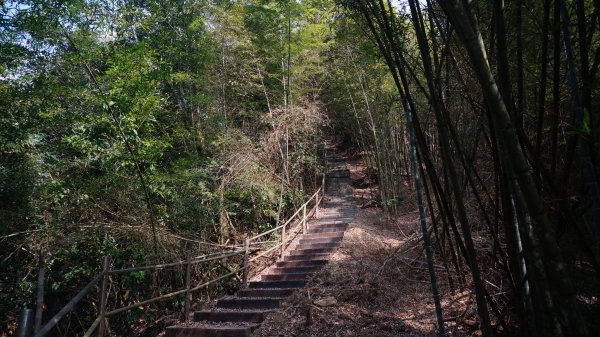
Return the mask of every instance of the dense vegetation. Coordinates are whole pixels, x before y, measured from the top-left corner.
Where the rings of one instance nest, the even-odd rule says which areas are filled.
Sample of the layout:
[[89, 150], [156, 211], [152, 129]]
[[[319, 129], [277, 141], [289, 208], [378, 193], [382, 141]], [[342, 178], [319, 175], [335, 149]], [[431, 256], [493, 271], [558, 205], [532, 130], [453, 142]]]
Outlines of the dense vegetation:
[[[345, 145], [361, 156], [369, 170], [365, 182], [378, 182], [377, 204], [393, 217], [403, 199], [414, 197], [402, 185], [403, 176], [420, 177], [430, 221], [432, 259], [448, 268], [443, 276], [453, 288], [473, 290], [483, 335], [564, 336], [593, 336], [598, 309], [600, 243], [598, 171], [600, 120], [597, 116], [600, 8], [598, 1], [585, 0], [501, 1], [379, 1], [375, 0], [245, 1], [6, 1], [0, 9], [0, 232], [2, 264], [0, 303], [1, 331], [13, 331], [19, 308], [34, 302], [38, 253], [47, 258], [48, 312], [53, 312], [100, 268], [99, 256], [110, 255], [118, 266], [171, 260], [191, 250], [171, 235], [215, 243], [237, 243], [245, 234], [271, 228], [320, 183], [324, 132], [339, 134]], [[154, 283], [149, 276], [130, 281], [136, 291]], [[417, 157], [411, 169], [410, 143], [413, 131]], [[67, 335], [83, 328], [74, 316]]]
[[[110, 255], [116, 267], [170, 261], [185, 255], [184, 241], [173, 239], [172, 234], [205, 242], [234, 243], [248, 232], [260, 232], [273, 226], [319, 185], [322, 166], [322, 127], [325, 121], [316, 91], [323, 75], [318, 54], [326, 48], [327, 27], [319, 19], [327, 10], [311, 10], [314, 6], [273, 2], [144, 1], [140, 2], [82, 1], [31, 1], [5, 2], [2, 6], [0, 81], [0, 224], [2, 267], [0, 283], [0, 320], [4, 331], [11, 330], [21, 307], [34, 303], [38, 254], [45, 256], [47, 267], [47, 315], [54, 312], [100, 268], [100, 256]], [[150, 280], [147, 274], [134, 283], [133, 291], [141, 291]], [[71, 327], [70, 335], [82, 327]], [[201, 252], [209, 248], [195, 245]]]

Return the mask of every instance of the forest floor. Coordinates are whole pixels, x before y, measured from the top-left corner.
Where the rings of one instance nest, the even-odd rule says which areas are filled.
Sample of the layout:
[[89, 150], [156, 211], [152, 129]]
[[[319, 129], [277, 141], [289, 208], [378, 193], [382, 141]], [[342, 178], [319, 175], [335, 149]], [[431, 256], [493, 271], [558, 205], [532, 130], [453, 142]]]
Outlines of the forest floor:
[[[270, 314], [252, 336], [382, 336], [435, 336], [436, 320], [429, 279], [418, 226], [418, 212], [412, 185], [406, 182], [406, 193], [399, 216], [387, 220], [380, 208], [363, 206], [373, 205], [373, 197], [377, 194], [376, 185], [367, 181], [364, 164], [357, 158], [351, 158], [348, 163], [353, 183], [353, 190], [360, 212], [346, 232], [341, 246], [331, 258], [329, 263], [312, 277], [305, 287], [284, 300], [279, 310]], [[451, 292], [448, 285], [446, 271], [439, 271], [437, 275], [448, 336], [481, 336], [477, 324], [474, 298], [470, 292]]]

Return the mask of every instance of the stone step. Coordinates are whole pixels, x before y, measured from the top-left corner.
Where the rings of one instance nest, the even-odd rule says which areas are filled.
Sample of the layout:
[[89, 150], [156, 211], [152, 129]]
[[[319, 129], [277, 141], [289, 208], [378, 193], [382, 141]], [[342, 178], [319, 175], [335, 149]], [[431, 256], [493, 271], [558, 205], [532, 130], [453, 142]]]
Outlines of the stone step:
[[269, 312], [278, 307], [282, 297], [289, 295], [297, 289], [305, 286], [306, 280], [313, 273], [327, 263], [330, 256], [341, 244], [345, 231], [358, 214], [354, 197], [350, 195], [349, 179], [351, 174], [346, 163], [346, 159], [337, 153], [332, 146], [326, 150], [328, 158], [324, 200], [319, 211], [321, 217], [308, 221], [308, 233], [300, 236], [298, 241], [294, 242], [287, 255], [265, 274], [260, 276], [261, 280], [249, 282], [248, 288], [239, 290], [234, 297], [227, 297], [218, 300], [214, 309], [195, 312], [193, 317], [195, 322], [167, 328], [165, 337], [242, 337], [251, 336], [253, 330], [257, 328]]
[[309, 273], [292, 273], [290, 274], [269, 274], [263, 275], [262, 274], [261, 279], [267, 281], [285, 281], [300, 280], [304, 280], [311, 274]]
[[326, 202], [320, 206], [322, 207], [324, 212], [335, 211], [339, 210], [340, 209], [350, 211], [357, 208], [354, 200], [350, 200], [352, 201], [342, 202]]
[[283, 288], [287, 289], [300, 288], [304, 287], [306, 281], [300, 280], [293, 280], [291, 281], [257, 281], [249, 283], [249, 288], [253, 289], [260, 288], [265, 288], [269, 289], [274, 288]]
[[270, 274], [287, 274], [306, 273], [311, 273], [316, 271], [320, 269], [322, 267], [318, 266], [314, 266], [314, 267], [279, 267], [275, 268], [270, 271]]
[[322, 243], [300, 243], [293, 248], [297, 250], [316, 249], [337, 248], [340, 246], [339, 240], [338, 242]]
[[293, 255], [288, 255], [284, 256], [284, 261], [305, 261], [322, 260], [326, 260], [330, 257], [331, 253], [317, 253], [313, 254]]
[[357, 211], [357, 209], [354, 203], [338, 203], [326, 202], [322, 205], [325, 206], [324, 212], [328, 212], [353, 211]]
[[337, 215], [339, 216], [347, 214], [351, 214], [356, 215], [358, 212], [356, 210], [352, 210], [347, 209], [343, 210], [320, 212], [320, 217], [333, 216]]
[[327, 222], [331, 222], [331, 224], [337, 224], [341, 222], [339, 221], [345, 219], [349, 219], [349, 220], [345, 222], [351, 222], [355, 217], [354, 215], [348, 214], [349, 215], [344, 214], [344, 215], [324, 216], [317, 219], [316, 223], [319, 225], [324, 225], [329, 223]]
[[326, 198], [324, 201], [327, 203], [338, 203], [351, 202], [354, 200], [354, 196], [352, 195], [341, 195], [337, 196], [326, 196]]
[[342, 240], [344, 235], [344, 232], [332, 232], [328, 233], [308, 233], [301, 236], [300, 242], [312, 240]]
[[344, 211], [320, 212], [320, 213], [318, 218], [315, 218], [315, 222], [317, 222], [322, 219], [324, 218], [341, 217], [345, 216], [345, 217], [358, 215], [358, 212], [350, 210], [342, 210]]
[[208, 324], [190, 323], [192, 324], [167, 327], [166, 330], [165, 337], [247, 337], [251, 336], [252, 330], [259, 326], [256, 324], [241, 324], [237, 325], [231, 324], [227, 325], [213, 324]]
[[320, 205], [324, 207], [324, 212], [349, 211], [354, 211], [357, 209], [355, 204], [354, 201], [327, 201]]
[[294, 290], [290, 288], [277, 288], [267, 289], [253, 288], [255, 289], [245, 288], [247, 289], [242, 289], [236, 292], [236, 297], [284, 297], [290, 295]]
[[[336, 225], [347, 224], [355, 219], [354, 217], [349, 217], [351, 218], [343, 218], [325, 219], [319, 222], [321, 226], [322, 225]], [[332, 231], [330, 230], [336, 231], [345, 230], [345, 228], [326, 228], [322, 229], [316, 229], [315, 233], [316, 232], [323, 232]], [[309, 233], [313, 233], [310, 231], [311, 227], [309, 227]]]
[[311, 260], [307, 261], [282, 261], [276, 262], [276, 267], [280, 268], [281, 267], [285, 268], [292, 267], [294, 268], [299, 267], [312, 267], [316, 266], [320, 267], [326, 264], [327, 264], [328, 260]]
[[348, 227], [348, 223], [327, 223], [323, 224], [319, 223], [319, 224], [310, 225], [308, 226], [309, 232], [310, 234], [310, 230], [315, 230], [329, 228], [344, 230]]
[[323, 212], [321, 213], [319, 219], [329, 217], [340, 216], [344, 216], [357, 215], [358, 213], [357, 211], [353, 210], [339, 210], [341, 211]]
[[337, 220], [341, 218], [355, 218], [357, 215], [357, 213], [342, 213], [338, 214], [325, 214], [320, 217], [316, 222], [316, 223], [320, 223], [324, 220]]
[[309, 255], [325, 253], [332, 253], [338, 248], [336, 247], [331, 247], [329, 248], [324, 248], [304, 249], [297, 248], [293, 250], [291, 250], [288, 254], [288, 256]]
[[322, 224], [335, 224], [343, 222], [347, 222], [348, 223], [353, 221], [356, 217], [356, 215], [348, 214], [342, 214], [344, 215], [339, 215], [325, 216], [321, 218], [318, 219], [316, 223], [317, 225]]
[[218, 322], [242, 322], [259, 323], [263, 321], [266, 316], [272, 310], [221, 310], [217, 311], [205, 310], [205, 311], [194, 312], [194, 321], [199, 322], [203, 321]]
[[233, 297], [231, 298], [226, 298], [218, 300], [216, 306], [217, 308], [234, 309], [274, 309], [279, 307], [279, 298], [267, 298], [263, 297], [259, 298], [239, 297]]
[[298, 242], [299, 246], [308, 245], [313, 245], [332, 244], [339, 245], [343, 239], [343, 236], [328, 237], [318, 238], [312, 238], [306, 239], [305, 237], [307, 236], [302, 236], [300, 240]]
[[[336, 227], [328, 227], [316, 226], [314, 227], [309, 227], [308, 232], [309, 233], [329, 233], [344, 232], [346, 228]], [[341, 224], [345, 224], [342, 222], [338, 223]]]

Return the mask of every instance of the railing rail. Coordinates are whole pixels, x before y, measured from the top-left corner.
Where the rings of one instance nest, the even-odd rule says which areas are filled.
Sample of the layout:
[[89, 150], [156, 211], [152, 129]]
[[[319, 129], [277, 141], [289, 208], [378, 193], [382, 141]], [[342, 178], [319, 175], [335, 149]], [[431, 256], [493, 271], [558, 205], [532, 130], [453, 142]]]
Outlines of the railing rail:
[[242, 250], [237, 250], [229, 253], [224, 253], [206, 254], [204, 258], [198, 258], [187, 261], [186, 260], [182, 261], [165, 264], [161, 264], [121, 269], [116, 269], [108, 271], [108, 275], [141, 271], [148, 270], [155, 270], [162, 269], [175, 266], [183, 266], [189, 264], [196, 264], [225, 258], [237, 255], [241, 252], [245, 252]]
[[286, 226], [293, 220], [298, 216], [299, 212], [303, 210], [313, 199], [318, 198], [318, 196], [321, 192], [321, 188], [319, 188], [306, 202], [297, 209], [293, 215], [284, 222], [284, 224], [280, 225], [269, 230], [254, 236], [248, 240], [252, 241], [263, 236], [274, 232]]
[[[278, 248], [282, 257], [287, 243], [293, 240], [299, 232], [299, 228], [302, 227], [302, 233], [307, 231], [307, 222], [318, 210], [319, 206], [323, 199], [323, 187], [321, 187], [282, 224], [264, 232], [246, 239], [242, 249], [238, 246], [230, 246], [214, 245], [233, 250], [194, 257], [189, 256], [184, 260], [175, 262], [119, 269], [111, 269], [108, 258], [103, 256], [103, 271], [98, 274], [83, 288], [53, 317], [41, 327], [36, 327], [34, 337], [43, 337], [48, 333], [82, 300], [100, 283], [100, 297], [98, 301], [99, 314], [82, 336], [89, 337], [97, 330], [99, 336], [104, 336], [105, 326], [104, 322], [109, 317], [135, 308], [180, 295], [185, 294], [185, 319], [189, 319], [189, 303], [191, 299], [191, 293], [206, 287], [217, 282], [242, 272], [242, 283], [246, 288], [250, 263], [271, 253]], [[107, 311], [107, 299], [106, 288], [109, 276], [134, 272], [165, 269], [172, 267], [186, 267], [186, 274], [185, 287], [181, 289], [122, 307]], [[192, 265], [213, 261], [222, 260], [243, 254], [243, 262], [241, 266], [209, 281], [201, 282], [195, 286], [191, 285], [190, 269]], [[255, 241], [258, 239], [279, 231], [281, 232], [279, 240]], [[287, 227], [295, 220], [296, 224], [292, 230], [286, 232]], [[37, 298], [38, 304], [43, 302], [43, 298]], [[313, 202], [311, 209], [307, 213], [307, 208]], [[256, 246], [264, 246], [264, 249], [254, 248]], [[36, 321], [41, 321], [41, 317], [36, 317]], [[268, 247], [272, 243], [276, 243], [273, 247]], [[250, 258], [250, 254], [257, 254], [251, 258]], [[190, 239], [185, 240], [194, 241]]]

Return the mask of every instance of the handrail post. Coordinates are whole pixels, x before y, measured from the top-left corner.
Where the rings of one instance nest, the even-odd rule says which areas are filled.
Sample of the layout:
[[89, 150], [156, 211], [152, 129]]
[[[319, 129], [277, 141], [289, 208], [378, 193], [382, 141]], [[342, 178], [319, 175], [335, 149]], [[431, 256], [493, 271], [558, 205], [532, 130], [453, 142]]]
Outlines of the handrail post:
[[280, 258], [283, 258], [284, 252], [285, 246], [284, 248], [286, 230], [285, 229], [286, 226], [283, 226], [282, 228], [281, 239], [280, 256]]
[[323, 149], [324, 165], [324, 169], [322, 177], [322, 182], [321, 186], [322, 188], [323, 198], [324, 198], [326, 190], [325, 192], [326, 185], [325, 184], [325, 180], [327, 172], [327, 156], [326, 147], [324, 144]]
[[103, 269], [103, 273], [99, 303], [99, 314], [100, 320], [98, 330], [98, 337], [103, 337], [105, 333], [106, 326], [105, 321], [106, 303], [107, 301], [106, 294], [108, 283], [109, 260], [108, 256], [103, 256], [102, 261]]
[[189, 322], [189, 317], [190, 303], [192, 299], [191, 297], [192, 295], [190, 291], [191, 279], [191, 257], [189, 251], [188, 251], [186, 255], [186, 261], [187, 259], [186, 268], [186, 291], [185, 295], [184, 314], [185, 315], [184, 320], [186, 323]]
[[33, 309], [24, 308], [23, 309], [19, 317], [18, 325], [16, 335], [14, 336], [19, 337], [28, 337], [31, 335], [33, 319]]
[[244, 249], [243, 270], [242, 283], [243, 288], [247, 288], [248, 286], [248, 276], [249, 256], [249, 246], [250, 242], [249, 238], [245, 238], [244, 243]]
[[35, 334], [39, 331], [41, 327], [43, 311], [44, 297], [45, 270], [45, 264], [43, 252], [40, 248], [39, 253], [39, 257], [38, 264], [39, 262], [38, 280], [37, 291], [36, 308], [34, 330]]
[[306, 213], [306, 202], [303, 207], [303, 215], [302, 222], [303, 234], [306, 234], [307, 230]]
[[[317, 218], [318, 218], [319, 214], [319, 209], [320, 199], [319, 201], [321, 191], [318, 191], [315, 197], [315, 210], [314, 217]], [[321, 188], [322, 190], [322, 187]]]

